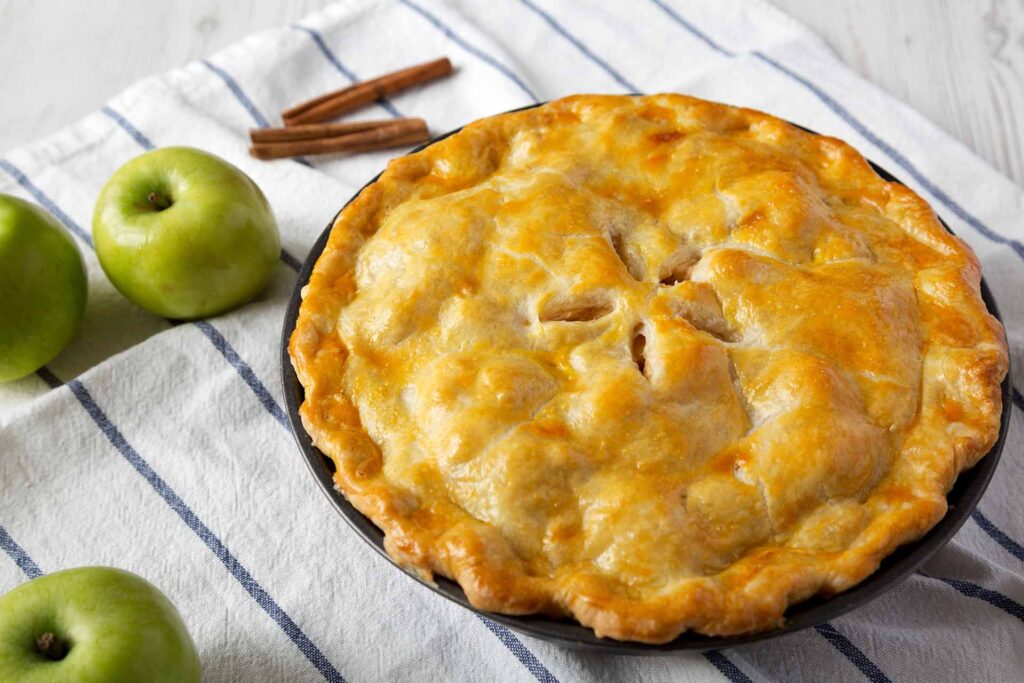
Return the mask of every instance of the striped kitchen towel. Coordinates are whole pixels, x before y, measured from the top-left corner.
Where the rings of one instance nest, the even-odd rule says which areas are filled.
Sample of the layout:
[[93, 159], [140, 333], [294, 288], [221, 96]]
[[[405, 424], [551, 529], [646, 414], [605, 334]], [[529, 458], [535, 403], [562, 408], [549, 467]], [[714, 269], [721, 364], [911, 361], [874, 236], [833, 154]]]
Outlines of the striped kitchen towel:
[[[225, 51], [130, 87], [99, 111], [51, 137], [0, 157], [0, 191], [31, 199], [51, 211], [79, 240], [89, 269], [90, 299], [81, 333], [63, 354], [33, 377], [0, 388], [0, 592], [43, 572], [90, 564], [115, 565], [143, 574], [169, 594], [192, 631], [209, 681], [519, 680], [961, 680], [1016, 681], [1024, 675], [1024, 400], [1017, 390], [1003, 460], [974, 518], [923, 570], [874, 602], [836, 621], [770, 642], [709, 653], [645, 659], [586, 655], [521, 636], [443, 600], [394, 569], [352, 532], [321, 495], [296, 450], [282, 408], [277, 362], [282, 315], [302, 258], [342, 203], [385, 164], [388, 154], [264, 163], [247, 156], [247, 128], [278, 123], [277, 112], [300, 100], [360, 79], [445, 54], [457, 65], [454, 77], [367, 108], [359, 116], [423, 116], [438, 133], [479, 117], [571, 93], [677, 91], [765, 110], [849, 142], [913, 186], [977, 252], [1006, 321], [1015, 367], [1024, 367], [1024, 192], [916, 114], [855, 76], [812, 33], [759, 0], [640, 0], [624, 3], [542, 0], [345, 0], [296, 24], [254, 36]], [[258, 301], [218, 318], [177, 325], [143, 312], [112, 289], [91, 250], [90, 215], [99, 187], [118, 166], [147, 149], [172, 143], [202, 147], [242, 167], [265, 190], [279, 220], [284, 245], [275, 280]]]

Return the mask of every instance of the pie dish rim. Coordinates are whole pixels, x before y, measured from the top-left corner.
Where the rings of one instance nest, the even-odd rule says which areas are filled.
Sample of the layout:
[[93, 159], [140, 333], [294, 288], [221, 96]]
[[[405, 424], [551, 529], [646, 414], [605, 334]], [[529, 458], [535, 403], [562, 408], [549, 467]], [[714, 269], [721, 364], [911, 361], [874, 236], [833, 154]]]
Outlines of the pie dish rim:
[[[878, 568], [856, 585], [841, 593], [827, 597], [814, 596], [788, 607], [782, 627], [736, 636], [707, 636], [689, 630], [667, 643], [656, 644], [600, 638], [591, 629], [571, 619], [561, 620], [535, 615], [514, 616], [486, 611], [472, 606], [458, 583], [438, 574], [431, 582], [402, 567], [384, 550], [384, 533], [376, 524], [353, 507], [335, 485], [330, 459], [313, 445], [302, 424], [299, 409], [304, 399], [304, 390], [291, 363], [288, 345], [297, 320], [302, 299], [301, 294], [340, 214], [362, 191], [380, 178], [382, 170], [351, 196], [329, 222], [307, 255], [300, 270], [284, 316], [281, 344], [282, 383], [289, 423], [303, 458], [322, 491], [353, 530], [394, 566], [431, 590], [479, 615], [521, 633], [570, 648], [620, 655], [655, 655], [726, 648], [773, 638], [822, 624], [868, 603], [892, 588], [916, 570], [952, 538], [972, 513], [986, 490], [997, 466], [1005, 442], [1011, 408], [1012, 369], [1009, 365], [1001, 386], [1002, 404], [998, 436], [993, 446], [974, 467], [961, 472], [947, 495], [949, 509], [940, 521], [920, 538], [899, 547], [884, 559]], [[981, 297], [989, 313], [1002, 324], [998, 307], [983, 276], [980, 283]], [[462, 130], [458, 127], [431, 139], [408, 152], [414, 154]], [[887, 170], [865, 157], [872, 169], [886, 181], [904, 184]], [[501, 113], [510, 113], [543, 106], [545, 101]], [[794, 127], [815, 135], [820, 133], [791, 122]], [[956, 234], [939, 215], [939, 223], [951, 234]]]

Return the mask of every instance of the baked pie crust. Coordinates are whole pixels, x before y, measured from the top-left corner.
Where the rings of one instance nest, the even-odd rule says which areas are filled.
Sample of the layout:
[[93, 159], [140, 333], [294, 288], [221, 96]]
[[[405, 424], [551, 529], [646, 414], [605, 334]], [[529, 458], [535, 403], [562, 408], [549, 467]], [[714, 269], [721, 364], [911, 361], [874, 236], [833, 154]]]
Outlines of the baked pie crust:
[[981, 301], [979, 261], [965, 244], [945, 231], [928, 205], [910, 189], [878, 178], [860, 154], [840, 140], [807, 133], [767, 114], [678, 95], [568, 97], [537, 108], [482, 119], [415, 154], [399, 158], [340, 213], [306, 288], [289, 353], [306, 394], [300, 416], [315, 445], [336, 463], [336, 487], [383, 531], [390, 556], [422, 575], [453, 577], [478, 608], [510, 614], [571, 615], [603, 637], [658, 643], [689, 630], [711, 635], [740, 634], [781, 625], [786, 607], [813, 595], [841, 592], [867, 577], [894, 548], [919, 537], [943, 518], [953, 480], [988, 451], [997, 437], [1007, 354], [1003, 330]]

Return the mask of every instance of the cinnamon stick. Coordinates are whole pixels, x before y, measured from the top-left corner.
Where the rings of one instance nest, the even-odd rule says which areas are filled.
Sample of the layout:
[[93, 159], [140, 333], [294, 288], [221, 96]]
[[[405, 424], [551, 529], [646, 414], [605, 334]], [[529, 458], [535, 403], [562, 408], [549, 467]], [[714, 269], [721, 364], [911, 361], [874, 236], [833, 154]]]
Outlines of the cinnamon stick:
[[322, 122], [359, 107], [422, 83], [449, 75], [452, 71], [452, 66], [447, 57], [417, 65], [354, 84], [338, 91], [332, 92], [299, 104], [281, 113], [286, 126], [290, 126]]
[[329, 154], [347, 152], [365, 151], [409, 144], [428, 140], [429, 134], [423, 119], [401, 119], [375, 128], [332, 137], [273, 142], [254, 142], [250, 149], [251, 156], [261, 159], [274, 159], [306, 155]]
[[319, 124], [299, 125], [281, 128], [263, 128], [250, 130], [250, 138], [253, 143], [288, 142], [303, 140], [329, 138], [380, 127], [393, 123], [396, 119], [383, 119], [330, 124]]

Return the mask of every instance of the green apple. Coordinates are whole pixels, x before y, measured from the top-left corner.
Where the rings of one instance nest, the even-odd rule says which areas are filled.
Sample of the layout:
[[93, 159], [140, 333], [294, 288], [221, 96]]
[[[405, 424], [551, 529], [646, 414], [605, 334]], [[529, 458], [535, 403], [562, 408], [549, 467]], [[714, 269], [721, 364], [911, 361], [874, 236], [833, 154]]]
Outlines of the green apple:
[[200, 681], [200, 667], [194, 644], [173, 604], [152, 584], [130, 572], [108, 567], [86, 567], [51, 573], [22, 584], [0, 598], [0, 680], [24, 683], [191, 683]]
[[72, 238], [55, 219], [38, 206], [15, 197], [0, 194], [0, 382], [13, 380], [34, 372], [58, 354], [72, 338], [81, 320], [87, 297], [87, 281], [82, 257]]
[[194, 319], [218, 314], [247, 302], [261, 292], [268, 283], [279, 260], [280, 240], [277, 225], [269, 204], [258, 186], [241, 170], [214, 155], [189, 147], [170, 147], [153, 150], [131, 160], [115, 172], [99, 194], [93, 217], [93, 234], [97, 256], [109, 279], [121, 293], [147, 310], [168, 318]]

